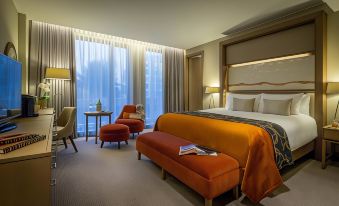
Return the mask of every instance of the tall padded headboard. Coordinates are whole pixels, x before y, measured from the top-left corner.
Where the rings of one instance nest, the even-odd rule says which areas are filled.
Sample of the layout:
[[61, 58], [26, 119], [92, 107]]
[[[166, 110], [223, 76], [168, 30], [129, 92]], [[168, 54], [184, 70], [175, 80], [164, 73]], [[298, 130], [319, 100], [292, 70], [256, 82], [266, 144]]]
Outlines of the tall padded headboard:
[[236, 35], [220, 43], [220, 84], [222, 87], [220, 94], [220, 104], [224, 105], [226, 101], [226, 92], [243, 93], [297, 93], [301, 92], [314, 94], [314, 104], [311, 105], [313, 115], [317, 123], [318, 129], [318, 136], [316, 146], [316, 156], [319, 160], [321, 156], [321, 146], [322, 128], [326, 120], [326, 95], [325, 91], [326, 79], [326, 13], [322, 11], [312, 13], [300, 14], [265, 25], [252, 31]]

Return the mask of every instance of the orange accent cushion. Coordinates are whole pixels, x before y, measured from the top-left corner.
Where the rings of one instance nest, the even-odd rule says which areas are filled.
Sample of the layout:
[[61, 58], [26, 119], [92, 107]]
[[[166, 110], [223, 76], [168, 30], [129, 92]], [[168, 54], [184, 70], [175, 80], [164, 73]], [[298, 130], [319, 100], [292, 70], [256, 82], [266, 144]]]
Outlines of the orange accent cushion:
[[121, 118], [126, 119], [128, 119], [130, 115], [130, 113], [124, 112], [123, 113], [123, 117]]

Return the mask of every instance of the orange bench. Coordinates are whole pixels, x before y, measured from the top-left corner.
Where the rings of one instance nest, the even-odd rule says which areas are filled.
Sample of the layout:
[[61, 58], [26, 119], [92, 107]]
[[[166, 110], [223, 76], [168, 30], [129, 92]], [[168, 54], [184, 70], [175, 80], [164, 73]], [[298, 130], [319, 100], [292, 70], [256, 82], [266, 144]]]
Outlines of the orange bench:
[[221, 194], [232, 189], [236, 199], [238, 198], [238, 186], [240, 179], [239, 163], [231, 157], [222, 153], [218, 153], [218, 156], [206, 156], [188, 155], [180, 156], [178, 155], [180, 146], [191, 144], [189, 141], [163, 132], [151, 132], [140, 135], [137, 139], [136, 144], [136, 149], [138, 152], [138, 159], [140, 160], [142, 154], [148, 157], [162, 168], [163, 179], [166, 179], [166, 171], [193, 189], [205, 198], [205, 206], [209, 206], [212, 205], [212, 200]]

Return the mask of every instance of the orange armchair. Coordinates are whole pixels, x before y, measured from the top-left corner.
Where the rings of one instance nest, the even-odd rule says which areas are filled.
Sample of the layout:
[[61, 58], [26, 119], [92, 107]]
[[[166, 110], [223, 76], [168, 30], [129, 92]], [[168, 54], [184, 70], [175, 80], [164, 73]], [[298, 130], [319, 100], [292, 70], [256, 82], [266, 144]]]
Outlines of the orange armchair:
[[129, 119], [123, 118], [123, 113], [136, 113], [136, 105], [125, 105], [122, 110], [122, 111], [119, 116], [115, 122], [116, 123], [118, 124], [122, 124], [128, 126], [129, 128], [130, 133], [132, 133], [134, 139], [134, 134], [137, 133], [139, 133], [138, 134], [144, 130], [144, 125], [145, 127], [144, 121], [140, 119]]

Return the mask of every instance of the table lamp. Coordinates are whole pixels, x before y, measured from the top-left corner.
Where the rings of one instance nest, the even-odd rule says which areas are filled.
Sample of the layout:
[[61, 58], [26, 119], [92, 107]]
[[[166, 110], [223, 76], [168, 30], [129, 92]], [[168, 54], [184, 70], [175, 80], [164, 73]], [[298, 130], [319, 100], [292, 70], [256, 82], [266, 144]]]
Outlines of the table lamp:
[[[329, 94], [339, 94], [339, 82], [328, 82], [327, 84], [327, 88], [326, 93]], [[339, 100], [338, 100], [335, 113], [334, 120], [335, 122], [336, 118], [339, 104]]]
[[[66, 80], [70, 80], [70, 70], [65, 68], [46, 68], [45, 79], [51, 79]], [[54, 97], [55, 108], [58, 108], [56, 104], [56, 100], [55, 96], [58, 95], [62, 95], [62, 93], [59, 94], [57, 93], [53, 95]], [[58, 119], [57, 109], [53, 109], [56, 111], [56, 116]]]
[[211, 94], [209, 105], [209, 108], [211, 108], [211, 102], [213, 105], [213, 109], [215, 106], [213, 94], [215, 93], [219, 93], [219, 87], [211, 87], [207, 86], [206, 88], [205, 86], [205, 94]]

